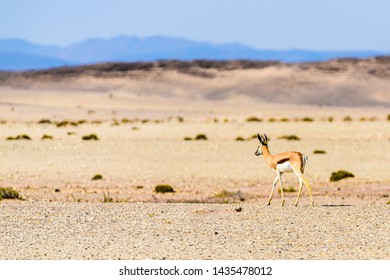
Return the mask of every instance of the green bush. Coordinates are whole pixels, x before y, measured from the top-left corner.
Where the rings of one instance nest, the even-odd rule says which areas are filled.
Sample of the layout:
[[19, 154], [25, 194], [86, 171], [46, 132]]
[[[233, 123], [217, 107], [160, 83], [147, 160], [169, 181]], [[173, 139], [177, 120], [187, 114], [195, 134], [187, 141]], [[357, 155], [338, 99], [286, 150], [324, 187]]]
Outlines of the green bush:
[[313, 154], [326, 154], [326, 151], [322, 150], [315, 150], [314, 149]]
[[173, 193], [175, 192], [172, 186], [170, 185], [165, 184], [161, 184], [156, 186], [155, 187], [154, 191], [157, 193], [165, 193], [169, 192]]
[[351, 173], [347, 171], [343, 170], [340, 170], [336, 172], [332, 172], [330, 179], [331, 182], [335, 182], [345, 178], [351, 177], [355, 177], [354, 174]]
[[307, 122], [313, 122], [314, 120], [314, 119], [307, 117], [306, 117], [302, 119], [302, 121]]
[[184, 137], [184, 141], [191, 141], [194, 139], [191, 137]]
[[5, 199], [16, 199], [23, 200], [23, 199], [17, 191], [11, 188], [6, 188], [0, 187], [0, 200]]

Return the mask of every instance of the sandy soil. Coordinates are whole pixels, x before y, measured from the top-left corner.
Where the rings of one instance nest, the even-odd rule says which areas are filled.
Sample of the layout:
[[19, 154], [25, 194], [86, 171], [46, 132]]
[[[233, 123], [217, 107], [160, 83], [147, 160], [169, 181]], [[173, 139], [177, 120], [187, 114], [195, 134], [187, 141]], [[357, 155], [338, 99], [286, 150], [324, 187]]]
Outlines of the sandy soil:
[[[137, 96], [131, 94], [85, 91], [27, 90], [2, 87], [0, 107], [0, 187], [13, 187], [26, 201], [0, 201], [1, 226], [0, 259], [259, 259], [390, 259], [389, 233], [390, 157], [390, 123], [387, 118], [390, 111], [383, 107], [337, 107], [271, 104], [240, 97], [216, 101]], [[265, 164], [263, 159], [254, 155], [258, 142], [250, 137], [258, 133], [266, 133], [272, 139], [269, 145], [272, 153], [297, 149], [309, 157], [306, 173], [313, 187], [315, 207], [311, 210], [305, 189], [298, 207], [293, 207], [298, 181], [294, 175], [284, 175], [283, 186], [294, 190], [285, 193], [287, 207], [280, 207], [280, 195], [276, 190], [271, 207], [265, 206], [275, 174]], [[352, 172], [356, 177], [329, 183], [330, 173], [342, 169]], [[175, 189], [174, 193], [159, 194], [154, 191], [156, 184], [169, 184]], [[201, 133], [207, 136], [207, 141], [184, 141], [185, 137], [194, 137]], [[291, 134], [299, 136], [301, 141], [287, 141], [278, 137]], [[99, 141], [83, 141], [82, 136], [96, 133]], [[30, 136], [32, 140], [5, 140], [23, 134]], [[247, 122], [248, 117], [260, 117], [263, 122]], [[102, 174], [103, 180], [91, 180], [95, 174]], [[326, 154], [314, 154], [314, 150], [325, 150]], [[42, 135], [50, 135], [52, 139], [42, 140]], [[310, 122], [302, 121], [306, 117], [314, 120]], [[58, 127], [63, 120], [70, 123]], [[44, 119], [51, 123], [38, 123]], [[235, 141], [240, 136], [245, 141]]]

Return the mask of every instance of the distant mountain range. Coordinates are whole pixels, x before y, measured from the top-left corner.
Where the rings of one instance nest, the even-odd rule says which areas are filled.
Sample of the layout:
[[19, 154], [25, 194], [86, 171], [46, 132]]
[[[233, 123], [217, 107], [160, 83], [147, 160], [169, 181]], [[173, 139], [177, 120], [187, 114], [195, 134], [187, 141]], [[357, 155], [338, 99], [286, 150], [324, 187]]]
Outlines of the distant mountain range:
[[87, 40], [64, 47], [34, 44], [21, 39], [0, 39], [0, 70], [20, 70], [41, 69], [65, 66], [73, 66], [106, 62], [124, 62], [166, 60], [190, 60], [201, 59], [224, 60], [240, 59], [288, 62], [305, 62], [322, 61], [342, 57], [365, 58], [380, 55], [386, 55], [386, 53], [374, 51], [314, 51], [297, 49], [287, 50], [263, 50], [236, 43], [216, 44], [205, 42], [199, 42], [175, 37], [157, 36], [142, 38], [131, 36], [118, 36], [110, 39], [103, 39], [97, 38]]

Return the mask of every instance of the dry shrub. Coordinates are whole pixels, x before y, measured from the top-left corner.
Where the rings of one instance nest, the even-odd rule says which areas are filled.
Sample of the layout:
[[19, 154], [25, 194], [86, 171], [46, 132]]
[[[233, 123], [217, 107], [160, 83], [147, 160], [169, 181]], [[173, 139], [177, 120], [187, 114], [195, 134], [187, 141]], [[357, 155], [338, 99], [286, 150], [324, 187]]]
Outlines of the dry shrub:
[[253, 116], [249, 117], [245, 120], [248, 122], [260, 122], [264, 121], [260, 118]]
[[54, 138], [52, 136], [44, 134], [41, 138], [41, 140], [51, 140]]
[[40, 119], [42, 120], [38, 121], [38, 124], [51, 124], [52, 123], [51, 120], [47, 119]]
[[166, 192], [174, 193], [175, 191], [171, 185], [164, 184], [160, 184], [156, 186], [155, 187], [154, 191], [157, 193], [168, 193]]
[[91, 179], [92, 180], [102, 180], [103, 178], [104, 177], [100, 174], [98, 174], [94, 175]]
[[297, 141], [301, 140], [298, 136], [294, 135], [286, 135], [278, 137], [278, 139], [284, 139], [290, 141]]
[[208, 140], [207, 136], [204, 134], [198, 134], [197, 136], [196, 134], [195, 140]]
[[23, 135], [19, 135], [15, 137], [10, 137], [12, 136], [7, 137], [6, 140], [31, 140], [31, 137], [25, 134], [21, 134]]
[[259, 139], [257, 137], [257, 134], [253, 134], [253, 135], [247, 138], [247, 140]]
[[353, 119], [349, 116], [345, 116], [343, 119], [343, 121], [347, 122], [351, 122], [352, 120]]
[[98, 136], [95, 134], [92, 134], [88, 135], [82, 136], [82, 140], [99, 140]]
[[340, 170], [336, 172], [332, 172], [330, 179], [331, 182], [335, 182], [344, 179], [344, 178], [355, 177], [353, 173], [344, 170]]
[[23, 199], [17, 191], [11, 188], [8, 188], [0, 187], [0, 200], [5, 199], [14, 199], [23, 200]]

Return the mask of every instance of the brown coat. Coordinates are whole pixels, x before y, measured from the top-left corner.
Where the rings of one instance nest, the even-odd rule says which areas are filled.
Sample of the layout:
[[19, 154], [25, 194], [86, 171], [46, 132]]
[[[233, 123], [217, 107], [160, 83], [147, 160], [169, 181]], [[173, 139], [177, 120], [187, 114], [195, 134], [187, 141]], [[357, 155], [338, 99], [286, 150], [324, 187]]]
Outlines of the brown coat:
[[269, 166], [274, 170], [276, 171], [276, 166], [283, 163], [287, 161], [290, 161], [290, 163], [294, 170], [299, 171], [303, 173], [303, 169], [304, 167], [302, 158], [302, 154], [299, 152], [285, 152], [274, 155], [271, 155], [270, 150], [269, 152], [268, 146], [262, 146], [261, 149], [266, 162], [268, 166]]

